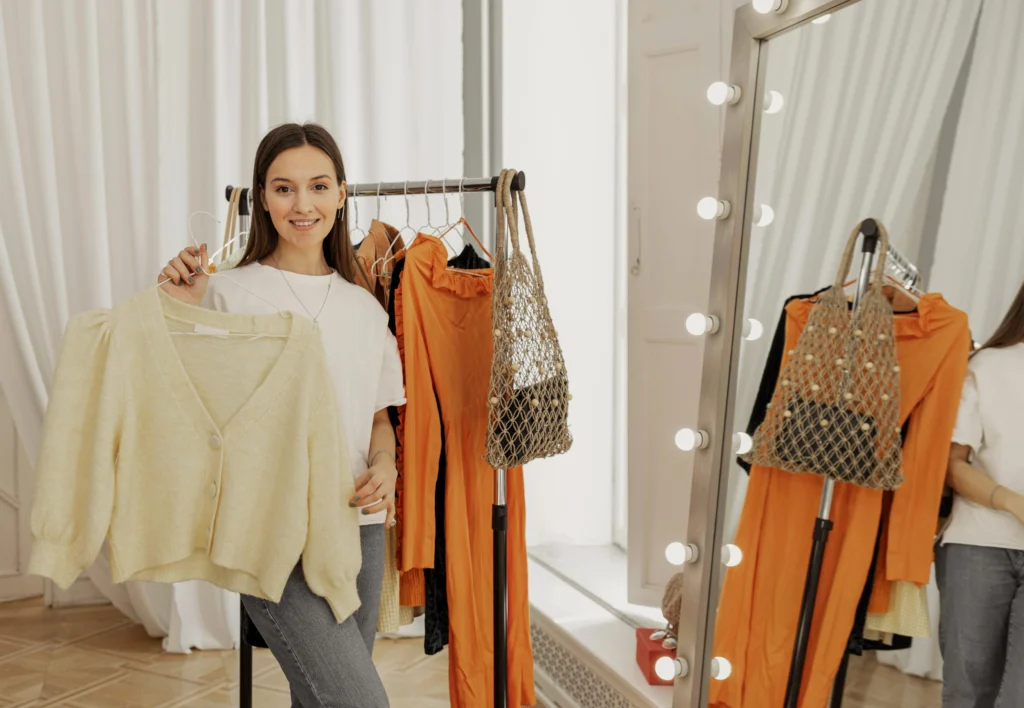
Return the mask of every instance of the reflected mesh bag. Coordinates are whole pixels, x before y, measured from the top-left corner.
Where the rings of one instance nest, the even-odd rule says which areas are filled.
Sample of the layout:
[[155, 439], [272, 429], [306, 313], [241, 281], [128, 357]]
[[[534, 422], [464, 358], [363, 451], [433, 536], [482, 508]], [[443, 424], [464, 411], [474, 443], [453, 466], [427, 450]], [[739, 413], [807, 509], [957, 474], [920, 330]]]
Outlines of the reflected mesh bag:
[[[489, 412], [485, 459], [494, 469], [511, 469], [533, 460], [565, 453], [573, 443], [567, 421], [569, 399], [568, 382], [562, 352], [548, 306], [525, 194], [511, 191], [510, 186], [517, 173], [513, 170], [502, 170], [496, 192], [497, 214], [496, 253], [492, 308], [494, 346], [490, 377]], [[520, 248], [517, 197], [521, 207], [532, 258], [532, 266]], [[511, 242], [511, 251], [506, 254], [505, 239], [506, 222]]]
[[881, 290], [889, 235], [879, 222], [879, 257], [869, 286], [851, 315], [843, 285], [851, 266], [860, 226], [850, 235], [835, 284], [815, 303], [795, 349], [789, 352], [765, 418], [753, 436], [753, 448], [743, 458], [752, 463], [790, 471], [815, 474], [869, 488], [892, 490], [902, 483], [899, 413], [900, 374], [897, 360], [892, 306]]

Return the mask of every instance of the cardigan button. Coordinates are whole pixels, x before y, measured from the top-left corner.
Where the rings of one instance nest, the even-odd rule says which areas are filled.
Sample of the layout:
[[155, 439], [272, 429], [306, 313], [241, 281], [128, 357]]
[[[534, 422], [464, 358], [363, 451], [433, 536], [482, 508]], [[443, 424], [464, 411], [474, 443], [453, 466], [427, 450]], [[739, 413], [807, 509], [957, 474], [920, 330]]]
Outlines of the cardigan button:
[[211, 498], [216, 498], [218, 490], [216, 482], [209, 485], [209, 493]]
[[221, 448], [222, 441], [220, 437], [216, 435], [212, 435], [209, 440], [209, 445], [212, 449], [216, 450]]

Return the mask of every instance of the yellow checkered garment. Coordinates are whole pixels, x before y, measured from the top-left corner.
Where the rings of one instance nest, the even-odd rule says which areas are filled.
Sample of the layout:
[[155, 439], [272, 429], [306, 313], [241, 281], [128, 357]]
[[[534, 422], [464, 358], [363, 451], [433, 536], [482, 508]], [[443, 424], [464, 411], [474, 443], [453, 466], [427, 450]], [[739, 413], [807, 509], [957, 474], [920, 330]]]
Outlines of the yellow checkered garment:
[[398, 632], [399, 627], [413, 623], [413, 608], [399, 605], [399, 594], [400, 576], [397, 568], [396, 547], [396, 527], [390, 527], [385, 534], [385, 558], [381, 599], [377, 627], [378, 632], [384, 634], [392, 634]]
[[872, 632], [883, 635], [890, 634], [897, 634], [908, 637], [931, 637], [931, 626], [927, 599], [926, 586], [919, 586], [915, 583], [907, 581], [893, 581], [889, 610], [885, 613], [868, 613], [865, 626], [865, 636], [871, 638], [867, 633]]

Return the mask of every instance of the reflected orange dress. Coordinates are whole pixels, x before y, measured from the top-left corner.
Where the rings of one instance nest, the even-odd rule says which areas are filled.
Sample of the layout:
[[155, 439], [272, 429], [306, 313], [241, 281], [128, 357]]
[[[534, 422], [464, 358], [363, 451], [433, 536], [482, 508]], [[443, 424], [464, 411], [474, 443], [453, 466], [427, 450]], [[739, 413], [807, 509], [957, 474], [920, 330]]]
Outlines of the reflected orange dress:
[[[396, 333], [404, 358], [407, 402], [400, 427], [403, 469], [403, 519], [399, 567], [404, 577], [418, 569], [433, 567], [435, 534], [434, 499], [442, 443], [447, 461], [445, 526], [450, 633], [449, 656], [450, 705], [465, 708], [493, 707], [493, 554], [491, 520], [497, 473], [484, 461], [492, 348], [491, 301], [493, 270], [480, 270], [476, 276], [447, 269], [448, 252], [440, 240], [421, 233], [406, 251], [404, 270], [395, 297]], [[529, 611], [525, 533], [525, 497], [522, 467], [507, 472], [508, 534], [508, 706], [534, 705], [535, 697]], [[446, 435], [442, 442], [440, 414]]]
[[[711, 682], [710, 705], [719, 708], [777, 708], [783, 704], [823, 478], [754, 465], [751, 473], [735, 543], [744, 553], [743, 563], [727, 572], [716, 622], [713, 654], [730, 660], [734, 671], [728, 680]], [[910, 419], [903, 451], [904, 484], [891, 495], [891, 505], [882, 538], [871, 601], [872, 611], [887, 611], [891, 583], [898, 580], [927, 585], [933, 558], [933, 545], [949, 450], [971, 343], [966, 314], [949, 305], [939, 294], [923, 295], [915, 313], [896, 316], [897, 355], [901, 370], [901, 424]], [[883, 507], [883, 492], [847, 484], [836, 484], [831, 516], [834, 526], [826, 547], [799, 704], [803, 708], [824, 708], [848, 641], [872, 559]], [[796, 299], [786, 307], [786, 353], [794, 348], [808, 319], [812, 302]]]

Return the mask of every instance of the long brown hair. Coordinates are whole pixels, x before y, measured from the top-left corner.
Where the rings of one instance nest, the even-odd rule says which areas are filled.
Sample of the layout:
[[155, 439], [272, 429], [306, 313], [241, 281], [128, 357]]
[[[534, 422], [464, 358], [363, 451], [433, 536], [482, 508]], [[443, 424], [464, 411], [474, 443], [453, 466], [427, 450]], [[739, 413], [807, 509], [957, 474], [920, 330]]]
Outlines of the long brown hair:
[[1002, 322], [989, 340], [974, 353], [987, 349], [1003, 348], [1024, 342], [1024, 282], [1021, 287]]
[[[279, 237], [269, 213], [263, 208], [261, 198], [266, 188], [266, 179], [269, 168], [278, 155], [286, 150], [307, 145], [316, 147], [329, 157], [333, 163], [339, 185], [346, 180], [344, 163], [338, 144], [327, 130], [315, 123], [287, 123], [274, 128], [262, 139], [255, 156], [252, 184], [253, 205], [248, 242], [239, 267], [267, 258], [277, 247]], [[323, 253], [326, 263], [349, 282], [354, 282], [355, 268], [354, 250], [350, 238], [347, 214], [343, 214], [343, 218], [335, 219], [332, 229], [323, 242]]]

